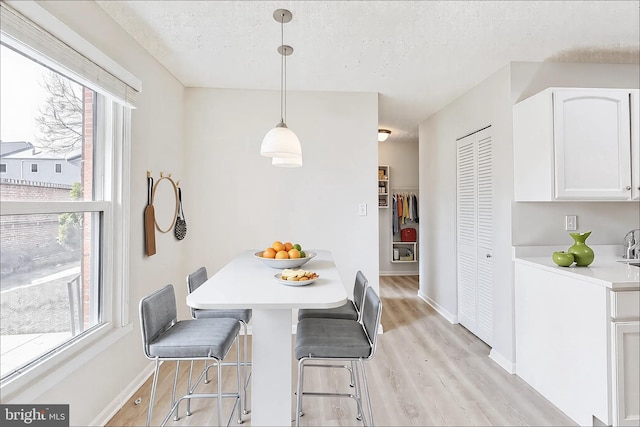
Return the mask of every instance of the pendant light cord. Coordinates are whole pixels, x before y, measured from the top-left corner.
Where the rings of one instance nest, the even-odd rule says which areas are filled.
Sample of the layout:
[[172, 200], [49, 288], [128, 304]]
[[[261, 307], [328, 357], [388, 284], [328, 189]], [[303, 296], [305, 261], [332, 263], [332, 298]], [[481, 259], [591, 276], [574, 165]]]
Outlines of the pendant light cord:
[[284, 32], [284, 15], [281, 15], [280, 19], [281, 23], [281, 48], [282, 52], [281, 57], [281, 81], [280, 79], [281, 87], [281, 91], [280, 89], [281, 95], [280, 99], [281, 107], [281, 122], [285, 123], [285, 118], [284, 109], [285, 101], [284, 90], [286, 90], [285, 85], [285, 61], [284, 40], [283, 34]]

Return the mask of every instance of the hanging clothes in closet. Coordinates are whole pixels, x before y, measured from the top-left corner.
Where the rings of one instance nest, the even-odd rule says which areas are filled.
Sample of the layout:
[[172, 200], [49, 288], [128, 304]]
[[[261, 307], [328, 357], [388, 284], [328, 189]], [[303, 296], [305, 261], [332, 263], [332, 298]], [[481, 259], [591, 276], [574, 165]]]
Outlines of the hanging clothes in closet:
[[393, 234], [396, 234], [400, 232], [400, 225], [404, 225], [409, 222], [419, 223], [418, 210], [418, 205], [417, 196], [413, 193], [394, 193], [392, 197], [392, 220]]

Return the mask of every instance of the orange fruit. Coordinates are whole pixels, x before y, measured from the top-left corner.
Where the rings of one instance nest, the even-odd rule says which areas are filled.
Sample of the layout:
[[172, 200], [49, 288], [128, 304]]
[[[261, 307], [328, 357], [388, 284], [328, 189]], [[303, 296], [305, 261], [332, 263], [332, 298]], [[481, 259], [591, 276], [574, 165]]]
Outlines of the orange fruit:
[[285, 249], [287, 252], [291, 250], [293, 248], [293, 244], [290, 242], [286, 242], [284, 243]]
[[276, 254], [276, 251], [272, 248], [268, 248], [262, 253], [262, 257], [267, 258], [275, 258]]
[[284, 251], [285, 249], [285, 247], [283, 243], [279, 241], [275, 241], [272, 245], [271, 247], [277, 252]]
[[300, 252], [296, 249], [293, 248], [289, 250], [288, 253], [290, 259], [295, 259], [300, 258]]
[[276, 259], [289, 259], [289, 255], [286, 251], [282, 250], [283, 251], [278, 251], [275, 256]]

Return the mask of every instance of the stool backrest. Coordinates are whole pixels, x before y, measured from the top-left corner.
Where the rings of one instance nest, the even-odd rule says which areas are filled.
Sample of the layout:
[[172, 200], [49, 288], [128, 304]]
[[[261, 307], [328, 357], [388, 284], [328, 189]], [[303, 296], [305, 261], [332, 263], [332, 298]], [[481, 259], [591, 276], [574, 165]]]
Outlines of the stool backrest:
[[362, 310], [362, 323], [372, 347], [372, 351], [369, 358], [373, 357], [376, 348], [377, 334], [381, 319], [382, 303], [379, 297], [373, 288], [368, 286], [365, 292], [365, 297]]
[[143, 349], [146, 356], [150, 358], [148, 349], [153, 340], [170, 327], [177, 321], [177, 314], [175, 292], [173, 285], [169, 284], [150, 295], [141, 299], [139, 306], [143, 345]]
[[362, 309], [362, 305], [364, 300], [365, 294], [365, 290], [368, 285], [368, 281], [362, 272], [358, 271], [356, 275], [356, 278], [354, 286], [353, 297], [353, 302], [359, 314]]
[[[207, 271], [205, 266], [199, 268], [194, 272], [187, 276], [187, 289], [189, 295], [194, 291], [208, 279]], [[195, 308], [190, 308], [192, 318], [195, 318]]]

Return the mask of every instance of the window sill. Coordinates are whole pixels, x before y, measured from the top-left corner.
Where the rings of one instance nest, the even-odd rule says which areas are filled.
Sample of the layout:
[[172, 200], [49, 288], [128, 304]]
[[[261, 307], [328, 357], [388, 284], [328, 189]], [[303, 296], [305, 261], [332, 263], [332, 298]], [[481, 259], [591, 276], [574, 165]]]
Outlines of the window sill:
[[33, 402], [41, 395], [69, 376], [80, 367], [104, 351], [118, 341], [133, 331], [132, 323], [120, 328], [113, 328], [111, 323], [107, 323], [86, 335], [68, 347], [63, 349], [40, 362], [26, 369], [20, 374], [0, 384], [0, 393], [2, 397], [3, 403], [20, 402]]

